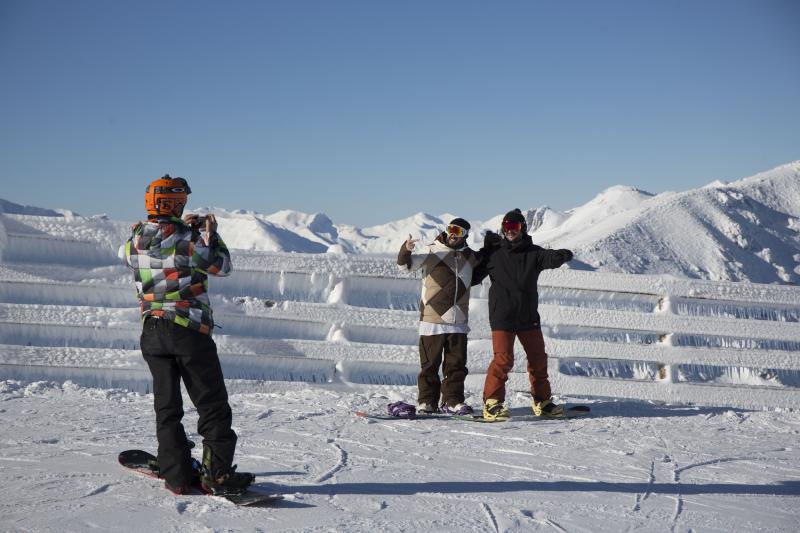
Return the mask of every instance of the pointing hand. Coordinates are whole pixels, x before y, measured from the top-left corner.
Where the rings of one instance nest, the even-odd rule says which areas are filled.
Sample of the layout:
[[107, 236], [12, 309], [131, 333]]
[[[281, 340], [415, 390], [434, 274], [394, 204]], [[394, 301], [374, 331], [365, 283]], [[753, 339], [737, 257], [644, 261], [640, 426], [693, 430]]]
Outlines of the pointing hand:
[[405, 248], [409, 251], [413, 251], [415, 248], [416, 244], [415, 243], [420, 239], [412, 239], [412, 236], [413, 235], [409, 234], [408, 239], [404, 242]]

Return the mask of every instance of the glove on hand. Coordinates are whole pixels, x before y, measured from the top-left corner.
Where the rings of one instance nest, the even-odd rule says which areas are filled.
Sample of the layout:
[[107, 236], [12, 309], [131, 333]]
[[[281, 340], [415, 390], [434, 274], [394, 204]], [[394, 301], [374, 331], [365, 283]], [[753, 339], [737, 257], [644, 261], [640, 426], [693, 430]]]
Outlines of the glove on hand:
[[567, 249], [558, 249], [560, 250], [556, 250], [556, 252], [561, 260], [562, 260], [562, 264], [571, 261], [573, 258], [573, 252]]
[[484, 237], [484, 247], [492, 247], [498, 245], [502, 240], [500, 235], [491, 231], [487, 231]]

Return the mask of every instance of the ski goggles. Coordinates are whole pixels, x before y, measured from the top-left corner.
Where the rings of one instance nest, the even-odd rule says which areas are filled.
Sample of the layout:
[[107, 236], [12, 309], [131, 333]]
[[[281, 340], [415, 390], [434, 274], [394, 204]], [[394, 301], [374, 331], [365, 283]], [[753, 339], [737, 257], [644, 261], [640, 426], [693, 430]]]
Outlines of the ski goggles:
[[505, 220], [502, 223], [502, 228], [504, 232], [512, 231], [517, 233], [521, 232], [522, 228], [522, 222]]
[[184, 187], [180, 186], [158, 186], [154, 187], [154, 194], [191, 194], [191, 190], [188, 185]]
[[460, 226], [453, 224], [447, 226], [447, 234], [456, 237], [462, 237], [467, 236], [468, 230]]

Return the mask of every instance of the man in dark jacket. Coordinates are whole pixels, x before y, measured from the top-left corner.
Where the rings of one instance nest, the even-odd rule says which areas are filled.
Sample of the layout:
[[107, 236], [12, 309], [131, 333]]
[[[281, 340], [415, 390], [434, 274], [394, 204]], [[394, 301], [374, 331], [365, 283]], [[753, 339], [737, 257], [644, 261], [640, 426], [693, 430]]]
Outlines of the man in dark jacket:
[[513, 348], [515, 339], [519, 338], [527, 357], [527, 367], [533, 400], [532, 407], [536, 416], [555, 417], [563, 415], [563, 407], [552, 403], [551, 390], [547, 372], [547, 359], [538, 310], [538, 277], [543, 270], [557, 268], [572, 259], [573, 255], [568, 249], [548, 250], [535, 245], [527, 232], [526, 220], [518, 208], [507, 213], [502, 222], [503, 236], [490, 232], [485, 237], [484, 248], [478, 253], [484, 258], [476, 273], [478, 280], [489, 274], [492, 283], [489, 292], [489, 314], [494, 356], [487, 371], [483, 394], [484, 404], [484, 417], [488, 419], [508, 418], [509, 411], [505, 404], [505, 385], [514, 362]]
[[237, 437], [231, 426], [232, 416], [215, 343], [212, 339], [213, 317], [208, 294], [208, 275], [227, 276], [232, 268], [228, 249], [217, 231], [215, 216], [182, 215], [191, 191], [185, 179], [167, 175], [150, 183], [145, 192], [145, 206], [148, 213], [147, 221], [135, 224], [125, 247], [126, 262], [133, 270], [139, 298], [143, 325], [140, 343], [142, 354], [152, 374], [160, 473], [167, 489], [179, 495], [189, 492], [194, 481], [190, 449], [181, 420], [184, 414], [180, 384], [182, 380], [199, 416], [198, 431], [203, 437], [203, 453], [201, 481], [204, 490], [213, 493], [245, 490], [254, 480], [253, 474], [237, 472], [232, 464]]

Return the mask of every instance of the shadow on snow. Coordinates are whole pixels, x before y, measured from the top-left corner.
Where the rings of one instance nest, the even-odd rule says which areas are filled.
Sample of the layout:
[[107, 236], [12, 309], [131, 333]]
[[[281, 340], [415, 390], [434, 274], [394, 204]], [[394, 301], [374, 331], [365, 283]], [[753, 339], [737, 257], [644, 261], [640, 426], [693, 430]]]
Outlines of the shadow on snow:
[[739, 495], [800, 496], [800, 481], [791, 480], [769, 485], [761, 485], [734, 483], [689, 484], [670, 483], [579, 481], [504, 481], [490, 482], [468, 481], [455, 481], [404, 483], [341, 483], [322, 485], [287, 486], [275, 485], [272, 490], [288, 493], [321, 494], [332, 496], [339, 495], [411, 495], [429, 493], [447, 493], [452, 494], [526, 492], [562, 492], [621, 493], [639, 494], [646, 493], [676, 495], [695, 495], [708, 494]]
[[[591, 409], [591, 413], [586, 418], [613, 417], [636, 418], [667, 418], [671, 417], [714, 416], [724, 415], [728, 413], [744, 416], [751, 410], [745, 409], [726, 407], [654, 404], [645, 401], [627, 400], [602, 400], [590, 400], [583, 404], [579, 400], [571, 401], [565, 404], [567, 408], [579, 405], [588, 405]], [[516, 416], [531, 415], [532, 411], [530, 407], [516, 407], [510, 409], [512, 417]]]

